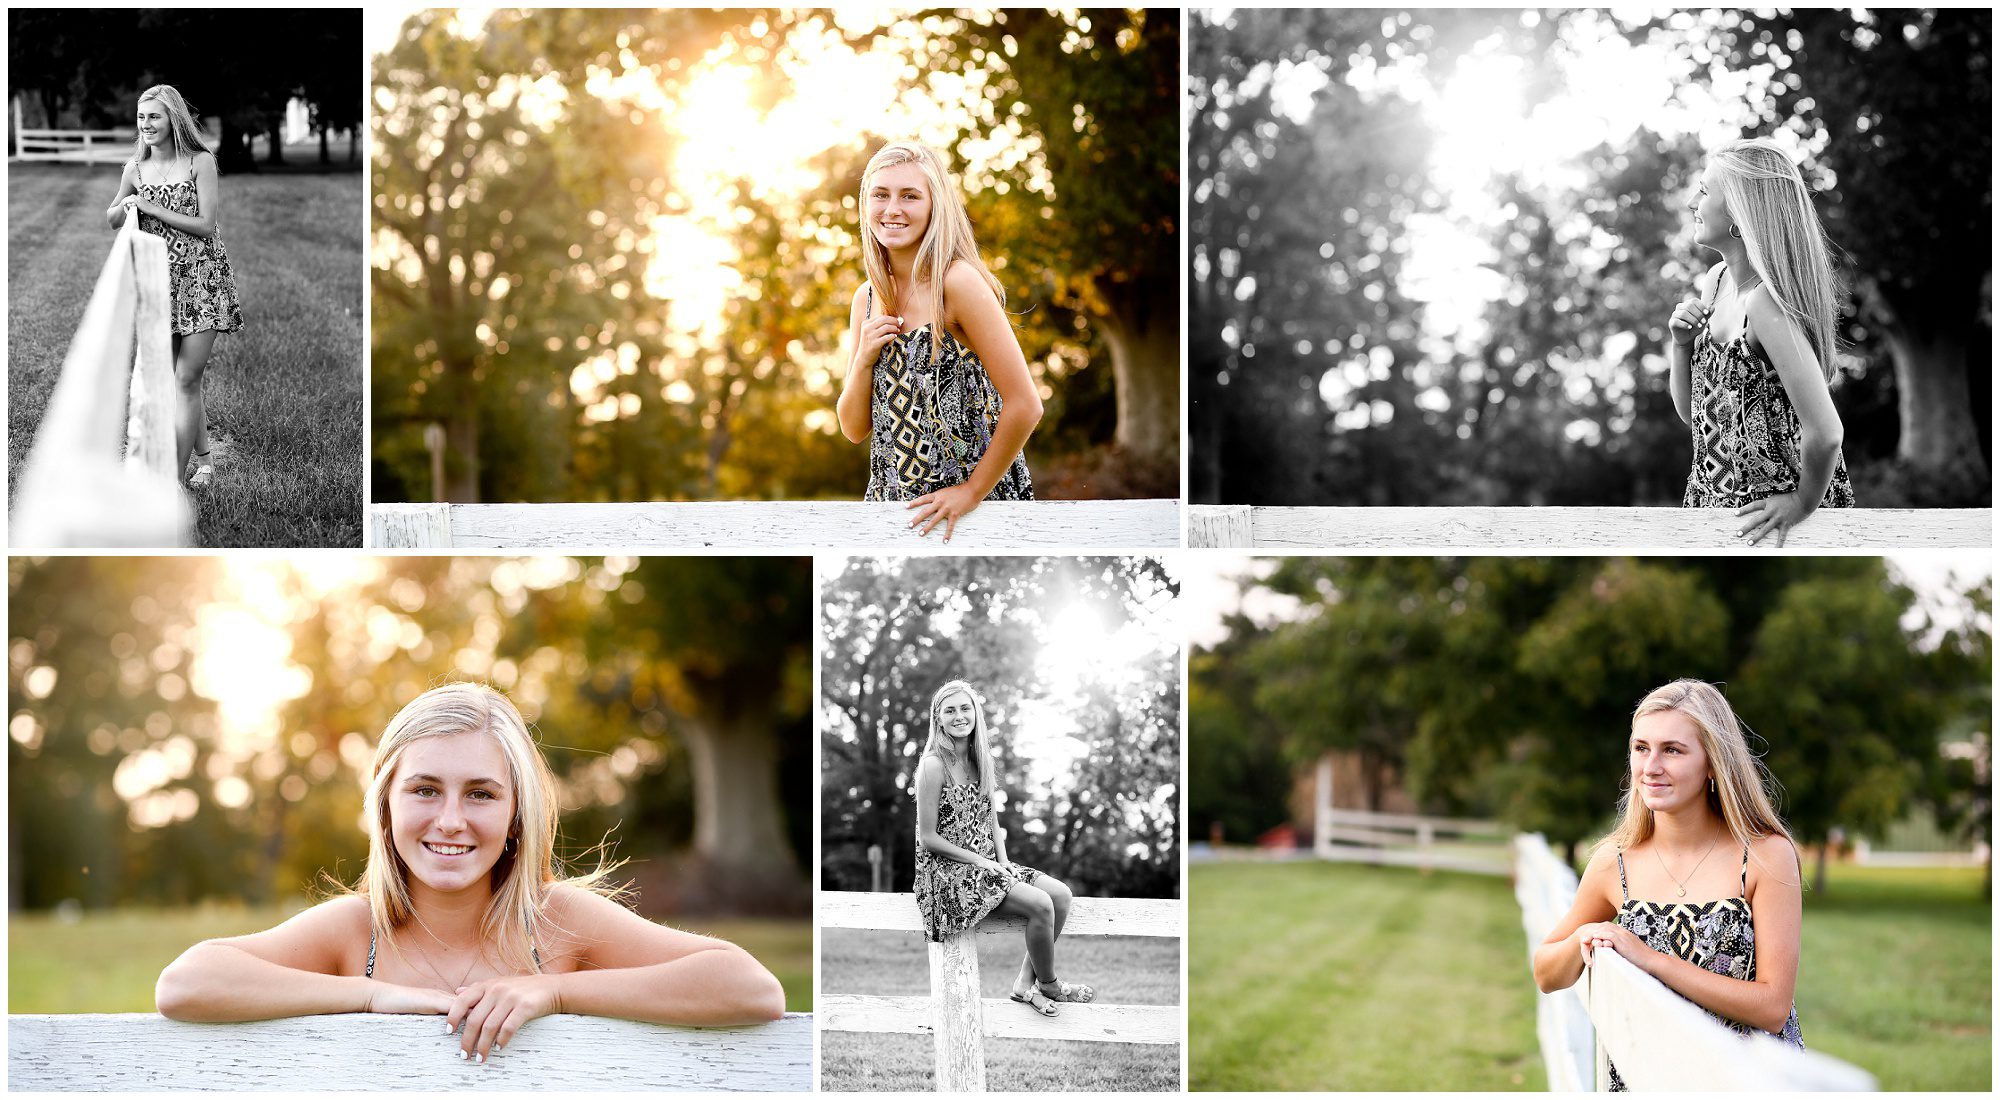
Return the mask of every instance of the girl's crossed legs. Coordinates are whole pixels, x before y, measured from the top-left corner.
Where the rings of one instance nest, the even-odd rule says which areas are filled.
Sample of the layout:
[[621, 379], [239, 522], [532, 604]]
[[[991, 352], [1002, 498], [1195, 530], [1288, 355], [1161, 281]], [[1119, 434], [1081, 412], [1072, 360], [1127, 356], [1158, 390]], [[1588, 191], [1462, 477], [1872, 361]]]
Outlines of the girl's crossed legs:
[[1054, 942], [1063, 928], [1073, 896], [1065, 884], [1045, 874], [1038, 873], [1032, 883], [1015, 883], [996, 911], [1004, 914], [1023, 917], [1027, 922], [1026, 955], [1013, 987], [1012, 998], [1028, 1004], [1046, 1015], [1056, 1015], [1055, 1001], [1086, 1002], [1094, 999], [1094, 990], [1088, 985], [1061, 982], [1055, 977]]

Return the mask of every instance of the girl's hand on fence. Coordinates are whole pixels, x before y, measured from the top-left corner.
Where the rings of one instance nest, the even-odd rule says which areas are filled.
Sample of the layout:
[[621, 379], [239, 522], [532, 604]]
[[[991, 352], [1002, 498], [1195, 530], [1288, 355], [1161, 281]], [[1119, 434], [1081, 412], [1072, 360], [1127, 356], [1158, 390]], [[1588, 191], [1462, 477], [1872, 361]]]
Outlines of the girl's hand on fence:
[[491, 979], [461, 988], [448, 1010], [447, 1031], [459, 1031], [462, 1024], [461, 1058], [474, 1057], [483, 1063], [490, 1052], [503, 1048], [527, 1021], [561, 1010], [556, 975], [534, 974]]
[[902, 332], [902, 322], [899, 317], [884, 314], [872, 316], [863, 322], [857, 337], [857, 364], [862, 363], [873, 365], [879, 356], [881, 351], [891, 340]]
[[1750, 545], [1757, 545], [1766, 537], [1775, 536], [1775, 547], [1783, 548], [1789, 530], [1805, 519], [1815, 510], [1815, 506], [1807, 504], [1797, 492], [1778, 494], [1744, 505], [1735, 514], [1746, 521], [1739, 531], [1739, 538], [1748, 538]]
[[445, 1014], [453, 1007], [453, 996], [440, 990], [405, 986], [379, 981], [371, 981], [366, 1012], [384, 1014]]
[[1651, 973], [1651, 962], [1658, 954], [1642, 940], [1624, 927], [1612, 922], [1598, 922], [1578, 928], [1577, 936], [1582, 946], [1584, 962], [1587, 966], [1592, 964], [1594, 950], [1607, 947], [1645, 972]]
[[1689, 297], [1676, 307], [1670, 319], [1670, 332], [1674, 341], [1684, 347], [1692, 345], [1709, 318], [1710, 310], [1697, 298]]
[[965, 517], [979, 505], [980, 497], [965, 483], [923, 495], [910, 502], [910, 509], [923, 509], [909, 525], [913, 528], [924, 523], [920, 536], [927, 536], [941, 521], [947, 526], [943, 541], [948, 543], [954, 531], [957, 519]]

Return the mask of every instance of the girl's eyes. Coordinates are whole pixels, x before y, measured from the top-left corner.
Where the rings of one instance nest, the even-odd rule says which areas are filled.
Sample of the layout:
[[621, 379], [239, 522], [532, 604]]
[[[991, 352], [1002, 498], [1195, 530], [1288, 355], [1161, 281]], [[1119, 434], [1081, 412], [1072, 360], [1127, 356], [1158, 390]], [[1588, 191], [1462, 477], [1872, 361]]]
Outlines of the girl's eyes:
[[[431, 797], [440, 793], [437, 788], [427, 785], [412, 789], [412, 793], [422, 797]], [[479, 800], [492, 800], [497, 797], [491, 792], [481, 789], [474, 789], [468, 793], [468, 797], [477, 796]]]

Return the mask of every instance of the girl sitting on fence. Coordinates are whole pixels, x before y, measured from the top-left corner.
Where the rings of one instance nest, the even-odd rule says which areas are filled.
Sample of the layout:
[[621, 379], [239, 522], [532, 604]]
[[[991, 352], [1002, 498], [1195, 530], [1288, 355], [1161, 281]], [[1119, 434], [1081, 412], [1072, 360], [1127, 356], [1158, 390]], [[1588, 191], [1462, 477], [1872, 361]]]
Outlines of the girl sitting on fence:
[[1770, 536], [1782, 547], [1789, 531], [1819, 507], [1852, 507], [1854, 495], [1841, 453], [1842, 426], [1828, 389], [1834, 371], [1836, 307], [1832, 255], [1802, 175], [1782, 147], [1767, 138], [1732, 142], [1710, 157], [1692, 203], [1697, 244], [1723, 257], [1706, 276], [1706, 290], [1678, 304], [1670, 320], [1670, 389], [1677, 411], [1693, 432], [1693, 460], [1683, 506], [1734, 509], [1744, 521], [1739, 533], [1755, 544]]
[[870, 441], [870, 475], [863, 499], [908, 501], [926, 535], [941, 522], [948, 542], [957, 522], [984, 500], [1032, 500], [1032, 484], [1022, 449], [1041, 416], [1042, 404], [1004, 309], [1004, 291], [979, 255], [966, 209], [937, 152], [916, 142], [895, 142], [880, 149], [867, 164], [859, 191], [865, 280], [851, 303], [852, 354], [836, 409], [844, 435], [852, 442]]
[[137, 212], [139, 230], [164, 237], [168, 251], [172, 346], [179, 397], [176, 442], [180, 468], [185, 469], [191, 454], [197, 463], [187, 482], [192, 488], [204, 487], [213, 476], [205, 407], [200, 386], [216, 335], [241, 329], [243, 321], [236, 285], [219, 230], [219, 189], [216, 159], [200, 135], [192, 110], [174, 86], [154, 85], [139, 95], [134, 156], [125, 166], [116, 196], [106, 215], [112, 228], [121, 229], [130, 213]]
[[616, 903], [601, 882], [609, 868], [576, 878], [559, 878], [554, 858], [558, 812], [554, 778], [512, 702], [485, 685], [458, 683], [431, 689], [403, 708], [390, 723], [376, 750], [364, 807], [370, 852], [360, 885], [265, 932], [198, 943], [165, 969], [155, 990], [160, 1013], [176, 1020], [235, 1021], [348, 1012], [445, 1014], [447, 1031], [460, 1033], [460, 1057], [484, 1058], [505, 1046], [526, 1022], [557, 1011], [688, 1025], [733, 1025], [772, 1020], [784, 1012], [783, 988], [761, 964], [733, 944], [655, 925]]
[[969, 683], [952, 679], [937, 690], [930, 704], [930, 737], [919, 760], [916, 779], [917, 819], [914, 893], [929, 940], [940, 941], [975, 928], [991, 912], [1025, 918], [1027, 953], [1009, 996], [1046, 1016], [1058, 1015], [1058, 1002], [1089, 1002], [1095, 997], [1091, 986], [1057, 980], [1054, 949], [1073, 897], [1067, 886], [1053, 877], [1008, 861], [993, 799], [993, 769], [982, 706]]
[[[1793, 997], [1800, 951], [1802, 868], [1796, 846], [1774, 809], [1769, 789], [1775, 783], [1747, 746], [1743, 730], [1722, 692], [1706, 682], [1681, 679], [1650, 692], [1634, 711], [1629, 742], [1630, 764], [1617, 827], [1596, 848], [1582, 877], [1573, 906], [1533, 955], [1533, 973], [1543, 993], [1570, 987], [1599, 950], [1611, 950], [1739, 1032], [1762, 1030], [1803, 1048]], [[1626, 1087], [1613, 1066], [1610, 1075], [1614, 1092]]]

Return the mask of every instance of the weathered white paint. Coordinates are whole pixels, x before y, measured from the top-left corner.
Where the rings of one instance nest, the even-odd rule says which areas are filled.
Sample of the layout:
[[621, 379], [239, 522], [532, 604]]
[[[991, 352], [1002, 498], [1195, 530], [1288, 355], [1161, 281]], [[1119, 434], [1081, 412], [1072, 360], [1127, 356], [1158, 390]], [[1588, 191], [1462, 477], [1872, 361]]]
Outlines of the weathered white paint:
[[[1189, 506], [1189, 546], [1327, 550], [1450, 547], [1454, 548], [1538, 551], [1588, 549], [1767, 549], [1750, 547], [1736, 536], [1743, 522], [1726, 509], [1576, 507], [1271, 507]], [[1786, 548], [1984, 548], [1993, 545], [1993, 509], [1859, 509], [1821, 509], [1790, 533]]]
[[[165, 324], [170, 311], [166, 247], [162, 237], [138, 231], [136, 218], [128, 217], [110, 250], [64, 360], [22, 471], [10, 524], [10, 541], [16, 547], [165, 547], [191, 542], [192, 513], [173, 466], [173, 422], [179, 394], [173, 384]], [[142, 427], [129, 461], [122, 457], [134, 421]], [[120, 397], [136, 391], [141, 405], [130, 410]]]
[[16, 1091], [268, 1091], [280, 1093], [325, 1089], [399, 1091], [812, 1091], [812, 1017], [794, 1013], [768, 1025], [699, 1030], [567, 1014], [532, 1021], [484, 1065], [457, 1058], [459, 1037], [445, 1035], [440, 1017], [350, 1014], [233, 1024], [180, 1024], [153, 1014], [8, 1017], [8, 1087]]
[[451, 547], [450, 506], [446, 504], [427, 503], [405, 505], [373, 506], [369, 509], [371, 520], [371, 545], [378, 547], [403, 548]]
[[1766, 1033], [1740, 1034], [1716, 1022], [1707, 1013], [1612, 951], [1595, 952], [1594, 961], [1580, 981], [1603, 1053], [1634, 1091], [1749, 1091], [1768, 1093], [1819, 1091], [1875, 1091], [1877, 1082], [1867, 1072], [1826, 1054], [1795, 1048]]
[[[1020, 919], [989, 916], [974, 930], [928, 945], [932, 996], [925, 998], [820, 994], [821, 1030], [933, 1034], [935, 1055], [935, 1086], [939, 1092], [982, 1092], [985, 1087], [982, 1041], [985, 1037], [1069, 1039], [1100, 1042], [1177, 1043], [1182, 1039], [1181, 1009], [1177, 1006], [1142, 1006], [1099, 1003], [1061, 1005], [1057, 1018], [1046, 1018], [1025, 1005], [1003, 1000], [982, 1001], [975, 938], [980, 933], [1006, 932], [1019, 937], [1025, 927]], [[1070, 906], [1063, 937], [1118, 935], [1181, 938], [1185, 927], [1184, 905], [1180, 900], [1075, 898]], [[917, 932], [923, 928], [913, 895], [822, 891], [818, 904], [818, 927]]]
[[[1607, 1084], [1601, 1068], [1608, 1059], [1636, 1091], [1873, 1091], [1875, 1080], [1863, 1070], [1826, 1055], [1794, 1048], [1764, 1033], [1745, 1036], [1715, 1021], [1703, 1010], [1611, 951], [1600, 951], [1573, 988], [1539, 996], [1538, 1028], [1552, 1091], [1579, 1091]], [[1516, 889], [1530, 956], [1572, 906], [1578, 878], [1538, 834], [1516, 837]]]
[[941, 1093], [985, 1092], [984, 1058], [980, 1039], [985, 1034], [976, 936], [960, 934], [939, 942], [928, 942], [931, 994], [926, 1012], [934, 1038], [934, 1087]]
[[[713, 547], [796, 550], [837, 547], [930, 551], [941, 549], [1150, 549], [1180, 545], [1180, 508], [1176, 500], [986, 502], [959, 524], [949, 544], [942, 541], [942, 525], [926, 537], [910, 528], [911, 511], [900, 502], [814, 501], [663, 502], [445, 505], [371, 504], [371, 546], [389, 548], [436, 546], [508, 548], [596, 548]], [[415, 541], [439, 536], [435, 520], [409, 521], [410, 513], [446, 508], [449, 543]]]
[[[1125, 936], [1180, 938], [1184, 927], [1184, 903], [1175, 899], [1124, 899], [1077, 897], [1072, 901], [1062, 936]], [[906, 893], [881, 893], [824, 891], [819, 894], [819, 927], [894, 931], [923, 932], [923, 926], [913, 895]], [[1021, 936], [1026, 926], [1020, 918], [990, 915], [978, 927], [979, 933]]]
[[[982, 1002], [983, 1035], [989, 1038], [1031, 1038], [1156, 1045], [1170, 1045], [1182, 1042], [1183, 1016], [1181, 1006], [1092, 1003], [1060, 1005], [1058, 1017], [1047, 1018], [1027, 1006], [1007, 999], [991, 998]], [[818, 1026], [824, 1031], [926, 1034], [934, 1030], [927, 997], [823, 994], [816, 1005]]]

